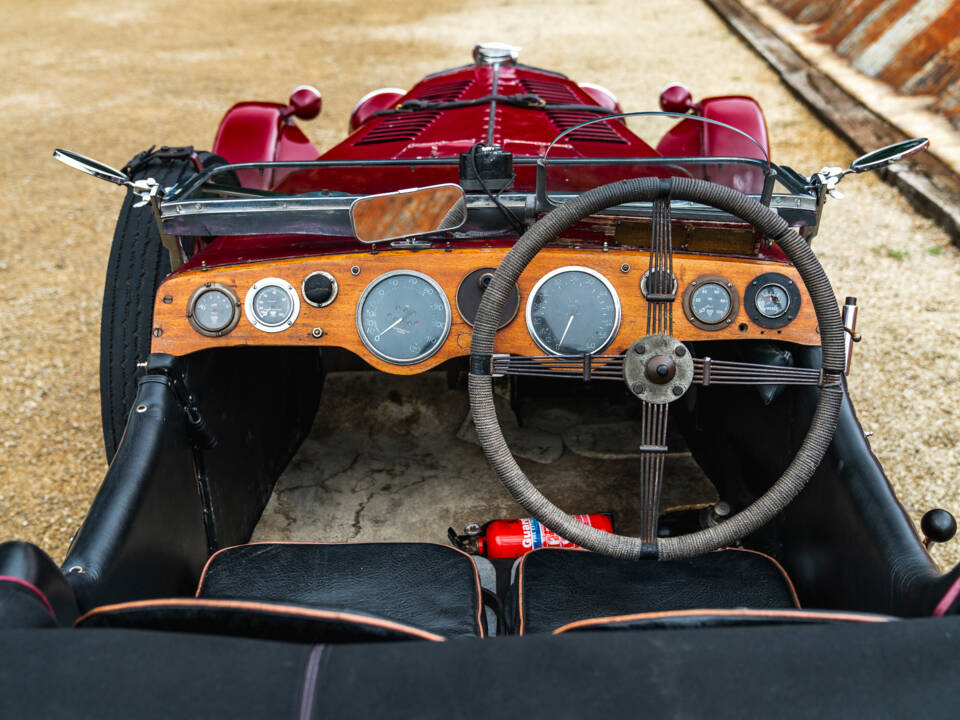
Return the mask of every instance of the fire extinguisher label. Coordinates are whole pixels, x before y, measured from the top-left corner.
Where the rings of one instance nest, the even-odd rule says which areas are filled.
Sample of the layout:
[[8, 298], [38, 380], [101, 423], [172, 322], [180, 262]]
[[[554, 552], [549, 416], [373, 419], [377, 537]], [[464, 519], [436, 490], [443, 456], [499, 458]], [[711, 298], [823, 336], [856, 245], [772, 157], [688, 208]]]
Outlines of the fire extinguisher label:
[[[524, 548], [531, 550], [547, 547], [578, 548], [575, 544], [567, 540], [543, 525], [534, 518], [525, 518], [520, 521], [523, 531], [522, 544]], [[574, 519], [587, 525], [592, 526], [590, 515], [573, 515]]]

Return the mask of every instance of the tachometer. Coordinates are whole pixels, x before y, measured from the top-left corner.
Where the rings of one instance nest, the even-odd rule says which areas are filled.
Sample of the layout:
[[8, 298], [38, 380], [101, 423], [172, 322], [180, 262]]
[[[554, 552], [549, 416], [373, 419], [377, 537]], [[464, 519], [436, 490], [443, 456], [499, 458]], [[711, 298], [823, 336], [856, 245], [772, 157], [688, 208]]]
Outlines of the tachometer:
[[557, 269], [543, 276], [535, 285], [529, 297], [526, 308], [526, 320], [529, 333], [538, 346], [550, 354], [559, 355], [595, 354], [606, 348], [614, 338], [620, 326], [621, 312], [619, 300], [613, 287], [604, 276], [589, 268], [572, 266]]
[[360, 337], [367, 349], [382, 360], [401, 365], [418, 363], [436, 353], [448, 336], [451, 323], [451, 312], [449, 302], [440, 286], [429, 276], [410, 270], [397, 270], [381, 275], [370, 283], [362, 294], [357, 307], [356, 323]]

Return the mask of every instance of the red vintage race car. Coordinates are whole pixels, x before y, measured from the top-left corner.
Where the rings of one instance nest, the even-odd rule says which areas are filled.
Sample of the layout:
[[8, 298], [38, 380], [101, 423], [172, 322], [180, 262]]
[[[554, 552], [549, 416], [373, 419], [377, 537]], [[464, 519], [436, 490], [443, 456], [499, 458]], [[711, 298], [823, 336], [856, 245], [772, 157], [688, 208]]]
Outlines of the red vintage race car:
[[[67, 150], [54, 155], [75, 168], [128, 188], [111, 251], [103, 305], [101, 387], [107, 475], [60, 568], [36, 546], [13, 541], [0, 545], [0, 640], [6, 660], [0, 695], [6, 716], [450, 716], [469, 713], [567, 716], [591, 711], [721, 717], [952, 713], [960, 568], [941, 575], [925, 545], [952, 539], [957, 523], [943, 509], [928, 512], [919, 538], [869, 448], [845, 389], [856, 330], [856, 299], [839, 303], [811, 246], [826, 198], [844, 175], [883, 167], [927, 146], [916, 139], [807, 176], [772, 161], [763, 112], [749, 96], [694, 99], [682, 84], [665, 87], [657, 113], [624, 114], [609, 90], [519, 63], [516, 48], [488, 43], [474, 48], [473, 63], [426, 77], [410, 90], [375, 90], [356, 104], [345, 140], [321, 154], [296, 124], [322, 111], [319, 91], [298, 87], [287, 103], [241, 102], [226, 112], [210, 152], [164, 147], [139, 153], [120, 171]], [[634, 134], [633, 123], [655, 115], [671, 125], [654, 144]]]

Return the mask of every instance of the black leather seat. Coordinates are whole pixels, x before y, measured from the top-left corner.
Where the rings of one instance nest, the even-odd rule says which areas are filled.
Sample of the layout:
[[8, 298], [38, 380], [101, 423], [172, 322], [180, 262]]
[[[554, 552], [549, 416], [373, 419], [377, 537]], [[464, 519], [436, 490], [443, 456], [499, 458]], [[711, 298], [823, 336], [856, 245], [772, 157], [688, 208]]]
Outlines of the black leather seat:
[[[769, 556], [749, 550], [731, 549], [714, 552], [689, 560], [670, 562], [620, 560], [579, 550], [542, 549], [526, 554], [517, 566], [512, 588], [514, 594], [507, 614], [512, 631], [520, 634], [553, 632], [574, 624], [584, 629], [621, 622], [628, 614], [637, 628], [643, 624], [642, 614], [656, 614], [661, 621], [675, 611], [747, 608], [752, 610], [797, 609], [799, 605], [793, 586], [784, 570]], [[711, 622], [712, 613], [701, 614], [698, 623]], [[693, 619], [695, 614], [676, 615], [677, 620]], [[756, 614], [750, 621], [763, 617]]]
[[308, 642], [338, 642], [421, 638], [433, 640], [462, 637], [482, 637], [485, 632], [482, 611], [481, 587], [476, 565], [469, 555], [449, 546], [418, 543], [359, 543], [355, 544], [263, 543], [226, 548], [212, 555], [203, 572], [195, 598], [173, 598], [125, 603], [95, 609], [78, 620], [78, 626], [145, 628], [236, 635]]
[[77, 604], [72, 590], [60, 570], [50, 557], [39, 548], [27, 542], [13, 541], [0, 544], [0, 629], [35, 627], [53, 627], [71, 623], [78, 615]]

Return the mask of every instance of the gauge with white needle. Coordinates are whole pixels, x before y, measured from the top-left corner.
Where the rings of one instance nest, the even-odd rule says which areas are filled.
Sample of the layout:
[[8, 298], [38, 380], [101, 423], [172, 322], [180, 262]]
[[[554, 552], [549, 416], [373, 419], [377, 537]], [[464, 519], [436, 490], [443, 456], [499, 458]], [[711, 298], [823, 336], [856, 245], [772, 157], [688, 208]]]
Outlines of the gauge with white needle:
[[609, 345], [619, 329], [621, 316], [619, 299], [611, 283], [600, 273], [585, 267], [570, 266], [557, 269], [543, 276], [535, 285], [527, 301], [526, 318], [529, 333], [540, 348], [553, 355], [578, 355], [599, 353]]
[[451, 326], [451, 312], [449, 302], [439, 285], [429, 276], [410, 270], [398, 270], [389, 272], [374, 279], [363, 292], [357, 305], [356, 322], [359, 336], [366, 348], [377, 357], [392, 364], [405, 365], [420, 362], [436, 353], [446, 340]]
[[402, 322], [404, 317], [398, 318], [385, 329], [374, 337], [374, 342], [379, 342], [383, 336]]

